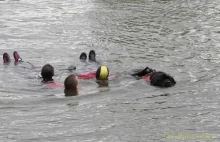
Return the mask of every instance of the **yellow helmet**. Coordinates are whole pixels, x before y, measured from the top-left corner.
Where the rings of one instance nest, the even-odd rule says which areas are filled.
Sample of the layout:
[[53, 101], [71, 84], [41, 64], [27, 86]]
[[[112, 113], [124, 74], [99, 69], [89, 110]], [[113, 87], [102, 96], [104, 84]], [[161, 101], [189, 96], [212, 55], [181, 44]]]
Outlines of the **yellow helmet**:
[[99, 67], [96, 72], [96, 79], [99, 80], [107, 80], [109, 75], [109, 68], [108, 70], [107, 66], [103, 66], [103, 65]]

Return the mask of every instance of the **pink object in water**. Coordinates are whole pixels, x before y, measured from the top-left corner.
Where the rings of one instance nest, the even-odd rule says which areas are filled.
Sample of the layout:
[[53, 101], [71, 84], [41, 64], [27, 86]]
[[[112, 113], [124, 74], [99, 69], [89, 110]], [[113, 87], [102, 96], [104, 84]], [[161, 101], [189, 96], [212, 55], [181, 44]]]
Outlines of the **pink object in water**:
[[96, 77], [96, 71], [91, 71], [91, 72], [83, 74], [81, 74], [77, 75], [79, 79], [82, 79], [87, 80], [92, 79]]

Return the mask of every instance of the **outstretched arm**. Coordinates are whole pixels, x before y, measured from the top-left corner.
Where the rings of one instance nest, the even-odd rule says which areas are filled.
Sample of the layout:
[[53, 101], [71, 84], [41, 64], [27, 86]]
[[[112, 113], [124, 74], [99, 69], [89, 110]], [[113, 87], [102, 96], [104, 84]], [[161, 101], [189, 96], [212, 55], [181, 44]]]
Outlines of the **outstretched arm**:
[[141, 77], [145, 75], [147, 75], [151, 73], [155, 72], [155, 70], [147, 67], [146, 68], [136, 73], [132, 74], [132, 76], [136, 76]]

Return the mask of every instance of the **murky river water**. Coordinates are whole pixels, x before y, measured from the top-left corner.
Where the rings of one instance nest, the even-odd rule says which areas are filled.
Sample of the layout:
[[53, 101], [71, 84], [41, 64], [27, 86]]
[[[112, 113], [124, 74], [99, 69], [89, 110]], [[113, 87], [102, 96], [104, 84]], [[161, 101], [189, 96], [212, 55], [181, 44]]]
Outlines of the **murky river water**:
[[[220, 83], [220, 4], [218, 0], [61, 0], [52, 1], [46, 0], [0, 0], [0, 53], [8, 52], [12, 56], [12, 51], [17, 50], [25, 62], [17, 65], [12, 64], [6, 65], [0, 63], [0, 142], [10, 141], [31, 142], [37, 141], [88, 142], [115, 142], [170, 141], [216, 141], [220, 141], [220, 97], [219, 93]], [[97, 68], [98, 66], [80, 62], [78, 58], [81, 52], [88, 52], [92, 49], [96, 50], [100, 62], [109, 67], [111, 74], [120, 74], [120, 78], [110, 81], [108, 88], [99, 88], [94, 80], [84, 81], [80, 80], [80, 95], [76, 97], [64, 97], [63, 89], [43, 89], [41, 82], [36, 76], [44, 64], [49, 63], [55, 67], [55, 81], [61, 83], [71, 72], [65, 69], [72, 65], [76, 65], [78, 72], [86, 72]], [[177, 81], [176, 86], [168, 89], [160, 89], [149, 85], [143, 80], [136, 80], [125, 73], [133, 69], [147, 66], [170, 73]], [[29, 63], [35, 65], [33, 69]]]

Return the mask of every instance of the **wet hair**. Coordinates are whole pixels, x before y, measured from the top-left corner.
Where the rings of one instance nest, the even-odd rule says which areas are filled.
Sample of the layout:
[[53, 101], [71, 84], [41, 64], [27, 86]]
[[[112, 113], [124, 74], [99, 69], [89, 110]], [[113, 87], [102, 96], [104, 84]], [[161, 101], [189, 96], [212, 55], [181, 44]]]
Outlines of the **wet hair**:
[[64, 85], [65, 89], [64, 90], [65, 96], [74, 96], [78, 95], [78, 79], [76, 75], [74, 74], [69, 75], [66, 79], [65, 78]]
[[167, 74], [163, 72], [157, 72], [153, 73], [150, 77], [150, 84], [154, 86], [165, 87], [171, 87], [175, 85], [176, 83], [173, 77], [168, 74]]
[[43, 79], [43, 82], [53, 81], [52, 77], [54, 76], [54, 70], [53, 66], [49, 65], [51, 64], [47, 64], [43, 66], [41, 71], [41, 75]]
[[90, 50], [89, 55], [89, 60], [92, 61], [96, 61], [96, 54], [94, 50]]
[[108, 70], [107, 66], [101, 66], [97, 69], [96, 74], [96, 79], [99, 80], [108, 80], [109, 72], [109, 68]]
[[79, 58], [81, 61], [86, 61], [87, 57], [86, 53], [84, 52], [82, 52]]

